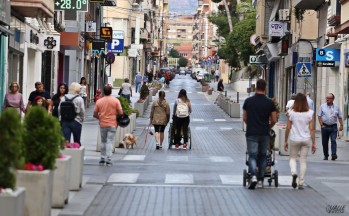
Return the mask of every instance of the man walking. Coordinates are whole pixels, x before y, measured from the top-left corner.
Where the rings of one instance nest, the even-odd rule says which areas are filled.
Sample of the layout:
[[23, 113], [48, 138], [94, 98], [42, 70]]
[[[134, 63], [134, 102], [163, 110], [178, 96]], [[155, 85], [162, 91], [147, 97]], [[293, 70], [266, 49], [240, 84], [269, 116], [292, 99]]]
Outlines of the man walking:
[[328, 141], [330, 137], [331, 143], [331, 156], [332, 156], [331, 160], [335, 160], [337, 159], [337, 155], [336, 153], [337, 149], [337, 145], [336, 140], [338, 131], [337, 124], [338, 119], [340, 124], [339, 131], [343, 131], [343, 126], [342, 113], [339, 107], [333, 103], [335, 97], [332, 93], [328, 93], [326, 99], [326, 103], [322, 104], [318, 112], [318, 119], [321, 126], [322, 144], [323, 146], [324, 160], [328, 160], [329, 153], [328, 152]]
[[98, 100], [96, 103], [93, 116], [99, 120], [100, 127], [101, 141], [101, 158], [99, 164], [102, 165], [106, 164], [108, 166], [112, 165], [111, 159], [112, 153], [112, 148], [115, 137], [117, 125], [117, 121], [116, 120], [118, 115], [123, 115], [123, 111], [120, 103], [118, 99], [111, 96], [112, 90], [112, 86], [104, 86], [104, 97]]
[[[269, 136], [270, 130], [275, 124], [277, 119], [276, 108], [274, 102], [270, 99], [265, 96], [266, 84], [265, 80], [259, 79], [256, 84], [256, 91], [255, 95], [246, 99], [243, 108], [243, 119], [247, 126], [246, 135], [247, 149], [249, 157], [248, 160], [249, 172], [251, 175], [251, 180], [249, 185], [249, 189], [255, 189], [256, 185], [259, 189], [264, 187], [263, 183], [264, 179], [266, 164], [266, 160], [267, 152], [269, 144], [270, 137]], [[257, 166], [258, 168], [258, 174], [257, 171]]]
[[51, 98], [50, 93], [44, 90], [44, 86], [42, 82], [39, 81], [35, 83], [35, 86], [36, 90], [31, 92], [28, 99], [28, 103], [26, 109], [26, 111], [27, 113], [30, 108], [30, 107], [34, 105], [34, 99], [38, 96], [45, 98], [46, 102], [46, 103], [48, 107], [45, 107], [48, 111], [50, 114], [52, 111]]
[[135, 91], [136, 93], [140, 91], [141, 81], [142, 83], [143, 77], [138, 71], [137, 74], [135, 77], [136, 88]]

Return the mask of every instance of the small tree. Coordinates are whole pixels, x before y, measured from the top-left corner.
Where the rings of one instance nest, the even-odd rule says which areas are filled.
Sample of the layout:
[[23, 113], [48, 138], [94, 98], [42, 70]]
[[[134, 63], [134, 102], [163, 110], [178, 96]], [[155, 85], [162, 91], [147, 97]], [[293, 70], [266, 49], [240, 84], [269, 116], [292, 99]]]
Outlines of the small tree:
[[180, 57], [180, 60], [179, 58], [178, 63], [179, 67], [186, 67], [188, 63], [188, 60], [186, 58], [182, 57]]
[[149, 90], [148, 86], [144, 83], [141, 87], [140, 94], [140, 99], [145, 99], [149, 94]]
[[60, 149], [64, 149], [65, 140], [63, 136], [61, 126], [58, 120], [47, 113], [47, 111], [41, 107], [33, 107], [25, 117], [24, 124], [24, 134], [23, 138], [24, 148], [24, 154], [26, 161], [36, 165], [42, 165], [46, 169], [55, 169], [55, 162], [60, 153]]
[[169, 56], [174, 58], [178, 58], [179, 56], [179, 52], [175, 49], [172, 48], [169, 53]]
[[0, 115], [0, 165], [0, 188], [9, 188], [14, 189], [16, 182], [15, 171], [19, 164], [19, 162], [22, 156], [23, 145], [22, 140], [22, 128], [21, 120], [20, 116], [16, 110], [12, 109], [7, 109]]

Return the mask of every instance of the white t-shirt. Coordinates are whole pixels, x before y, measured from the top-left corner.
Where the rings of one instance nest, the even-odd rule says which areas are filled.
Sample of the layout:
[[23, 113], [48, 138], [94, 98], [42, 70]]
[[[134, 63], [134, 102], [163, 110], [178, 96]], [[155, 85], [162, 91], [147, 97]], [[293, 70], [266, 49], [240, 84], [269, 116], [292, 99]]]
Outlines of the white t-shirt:
[[80, 94], [81, 97], [87, 97], [86, 89], [86, 85], [81, 85]]
[[311, 135], [309, 129], [309, 123], [310, 123], [313, 116], [314, 111], [310, 110], [306, 112], [295, 112], [291, 110], [287, 113], [289, 113], [289, 118], [292, 123], [292, 125], [290, 135], [290, 140], [295, 141], [306, 141], [310, 139]]
[[125, 95], [129, 95], [132, 93], [130, 92], [131, 84], [129, 83], [123, 83], [121, 87], [122, 87], [122, 94]]
[[293, 108], [294, 102], [296, 100], [289, 100], [287, 103], [286, 107], [287, 109], [288, 110]]

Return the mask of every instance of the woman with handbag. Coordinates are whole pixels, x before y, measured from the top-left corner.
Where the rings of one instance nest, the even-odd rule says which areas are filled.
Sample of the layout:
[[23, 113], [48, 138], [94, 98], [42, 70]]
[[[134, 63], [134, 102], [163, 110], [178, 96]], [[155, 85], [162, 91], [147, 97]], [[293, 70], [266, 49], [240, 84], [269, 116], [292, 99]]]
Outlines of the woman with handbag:
[[[169, 121], [170, 117], [170, 108], [168, 103], [165, 99], [165, 92], [163, 91], [159, 91], [159, 98], [152, 105], [150, 117], [150, 123], [153, 124], [155, 131], [156, 149], [162, 149], [162, 145], [164, 138], [164, 132], [165, 128]], [[160, 145], [159, 142], [159, 137], [160, 139]]]
[[129, 84], [129, 79], [127, 78], [125, 78], [124, 82], [121, 86], [119, 93], [119, 95], [124, 97], [128, 99], [129, 101], [131, 96], [132, 98], [132, 87], [130, 83]]

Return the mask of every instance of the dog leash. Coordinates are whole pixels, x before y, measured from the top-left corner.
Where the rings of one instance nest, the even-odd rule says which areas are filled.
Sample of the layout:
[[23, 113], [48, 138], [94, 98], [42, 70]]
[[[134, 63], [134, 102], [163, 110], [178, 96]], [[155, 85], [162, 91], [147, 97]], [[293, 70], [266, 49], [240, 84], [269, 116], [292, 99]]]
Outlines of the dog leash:
[[145, 138], [145, 145], [147, 140], [148, 134], [154, 135], [153, 134], [153, 133], [154, 132], [150, 131], [150, 127], [151, 123], [149, 123], [147, 132]]

